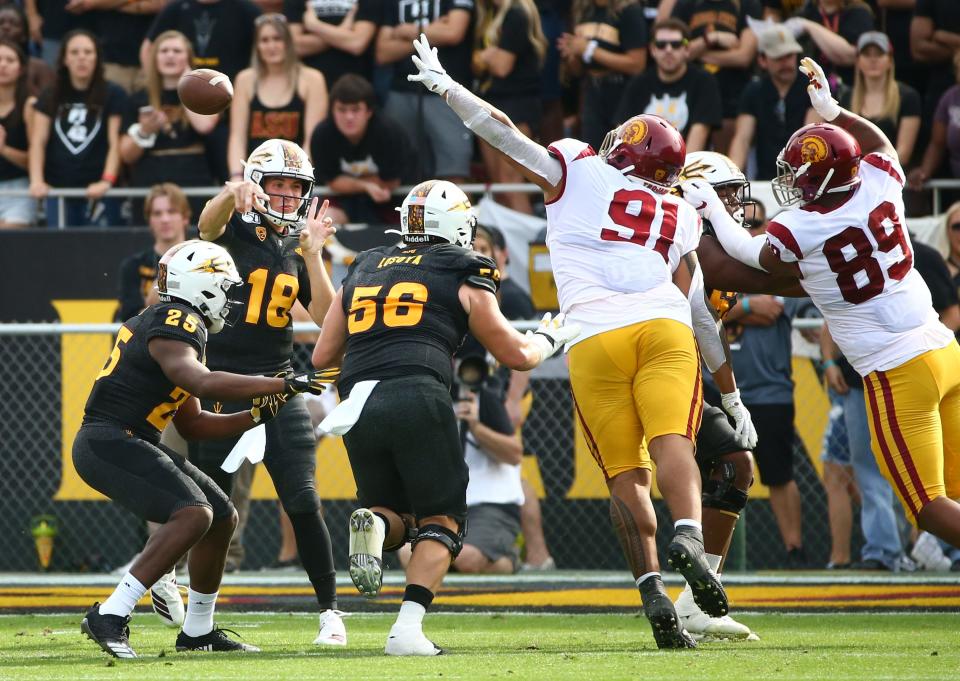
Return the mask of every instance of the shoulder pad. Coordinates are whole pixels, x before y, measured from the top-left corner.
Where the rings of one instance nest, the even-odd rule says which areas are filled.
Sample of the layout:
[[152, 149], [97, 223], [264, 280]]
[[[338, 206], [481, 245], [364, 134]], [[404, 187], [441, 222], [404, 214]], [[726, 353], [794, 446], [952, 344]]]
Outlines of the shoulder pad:
[[555, 157], [562, 161], [565, 165], [584, 157], [591, 156], [595, 156], [596, 152], [585, 142], [570, 138], [566, 138], [556, 141], [548, 146], [548, 151]]
[[198, 353], [202, 356], [208, 337], [208, 331], [200, 314], [187, 305], [178, 302], [160, 303], [152, 308], [154, 312], [151, 319], [147, 320], [145, 331], [146, 341], [156, 337], [162, 337], [187, 343], [196, 349]]
[[479, 288], [488, 290], [495, 294], [500, 288], [500, 273], [495, 262], [491, 259], [474, 251], [467, 251], [462, 258], [462, 269], [465, 274], [464, 282], [470, 285]]

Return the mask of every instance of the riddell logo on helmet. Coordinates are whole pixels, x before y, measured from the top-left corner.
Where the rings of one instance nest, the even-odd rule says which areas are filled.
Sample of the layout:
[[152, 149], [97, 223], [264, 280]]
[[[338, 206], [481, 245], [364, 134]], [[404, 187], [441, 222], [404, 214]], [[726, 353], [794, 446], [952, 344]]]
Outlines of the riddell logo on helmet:
[[800, 141], [801, 151], [801, 159], [803, 163], [814, 163], [827, 159], [828, 147], [826, 141], [818, 136], [812, 135], [804, 138]]
[[626, 126], [623, 131], [621, 137], [622, 142], [628, 144], [637, 144], [644, 139], [647, 133], [647, 126], [645, 122], [641, 120], [637, 120]]

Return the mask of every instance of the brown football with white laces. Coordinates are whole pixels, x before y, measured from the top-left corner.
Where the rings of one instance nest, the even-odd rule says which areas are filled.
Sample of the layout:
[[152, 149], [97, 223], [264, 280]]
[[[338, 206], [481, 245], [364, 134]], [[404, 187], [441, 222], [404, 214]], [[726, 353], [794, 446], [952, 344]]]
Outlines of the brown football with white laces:
[[211, 115], [220, 113], [230, 105], [233, 95], [233, 87], [229, 78], [223, 73], [210, 69], [197, 69], [186, 73], [180, 78], [177, 89], [180, 100], [186, 108], [198, 114]]

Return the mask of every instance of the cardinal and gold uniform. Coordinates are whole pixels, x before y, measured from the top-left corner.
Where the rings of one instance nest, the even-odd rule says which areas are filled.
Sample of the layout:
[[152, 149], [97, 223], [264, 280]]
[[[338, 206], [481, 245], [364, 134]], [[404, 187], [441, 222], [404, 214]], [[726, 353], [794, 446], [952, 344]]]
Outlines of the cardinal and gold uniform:
[[657, 193], [602, 161], [586, 143], [566, 138], [550, 145], [549, 150], [561, 163], [563, 171], [559, 195], [547, 205], [547, 241], [562, 311], [584, 331], [569, 347], [571, 388], [580, 425], [594, 458], [608, 479], [627, 470], [652, 467], [642, 441], [677, 433], [692, 440], [697, 435], [702, 409], [700, 363], [694, 338], [689, 302], [672, 280], [682, 257], [696, 248], [701, 234], [700, 219], [691, 206], [675, 196]]

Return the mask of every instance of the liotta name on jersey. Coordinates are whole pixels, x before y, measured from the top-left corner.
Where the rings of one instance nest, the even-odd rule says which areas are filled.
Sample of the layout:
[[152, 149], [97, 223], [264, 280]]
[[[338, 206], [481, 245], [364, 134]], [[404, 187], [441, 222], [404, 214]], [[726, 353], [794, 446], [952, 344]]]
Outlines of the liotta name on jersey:
[[419, 265], [424, 255], [417, 255], [415, 256], [394, 256], [381, 259], [377, 266], [378, 269], [392, 265], [397, 264]]

